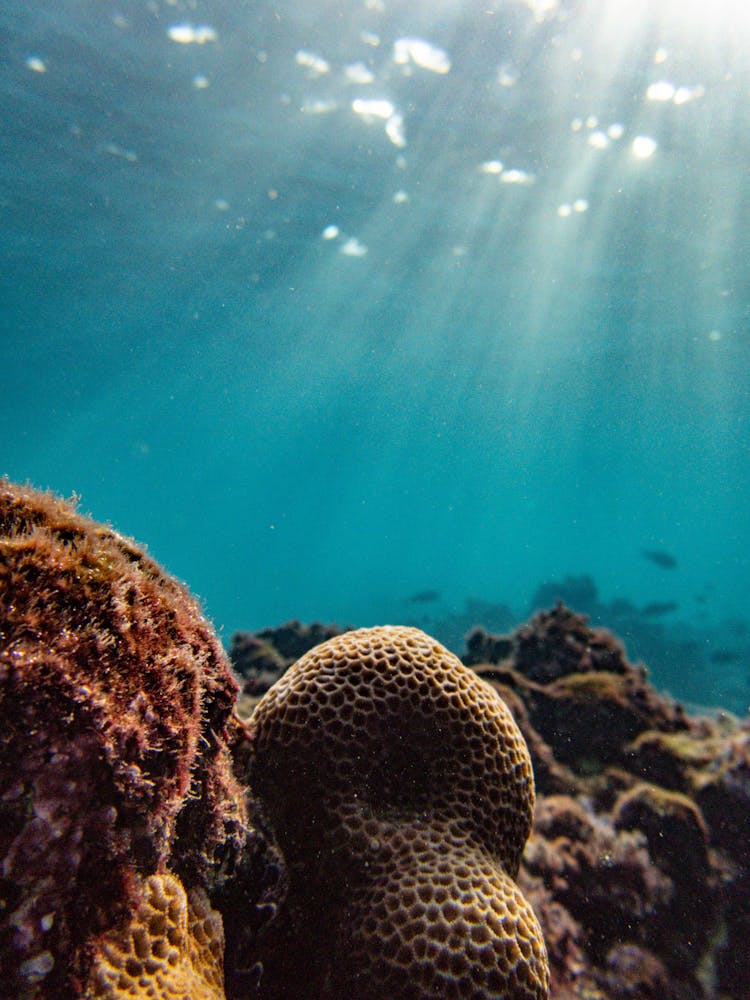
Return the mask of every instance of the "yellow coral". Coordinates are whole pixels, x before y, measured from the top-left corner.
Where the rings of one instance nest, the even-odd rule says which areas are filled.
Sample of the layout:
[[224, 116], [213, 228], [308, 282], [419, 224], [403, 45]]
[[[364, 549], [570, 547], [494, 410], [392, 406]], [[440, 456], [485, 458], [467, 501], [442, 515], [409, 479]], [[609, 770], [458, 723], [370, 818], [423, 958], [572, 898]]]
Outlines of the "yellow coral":
[[[262, 699], [252, 717], [253, 758], [251, 782], [277, 834], [292, 877], [287, 912], [304, 914], [313, 899], [317, 908], [278, 931], [284, 946], [284, 968], [274, 969], [274, 955], [264, 956], [264, 995], [339, 998], [504, 998], [508, 1000], [542, 1000], [548, 996], [547, 958], [538, 922], [514, 881], [531, 824], [534, 804], [533, 776], [526, 744], [507, 707], [496, 693], [435, 640], [414, 628], [385, 627], [353, 631], [329, 640], [304, 655]], [[312, 953], [327, 951], [317, 984], [309, 967], [310, 940], [294, 954], [295, 943], [313, 924], [323, 927]]]
[[87, 1000], [224, 1000], [223, 956], [224, 938], [221, 916], [211, 908], [205, 893], [195, 888], [187, 895], [179, 879], [167, 873], [148, 877], [144, 882], [142, 899], [128, 926], [111, 931], [98, 940], [89, 986], [86, 994]]

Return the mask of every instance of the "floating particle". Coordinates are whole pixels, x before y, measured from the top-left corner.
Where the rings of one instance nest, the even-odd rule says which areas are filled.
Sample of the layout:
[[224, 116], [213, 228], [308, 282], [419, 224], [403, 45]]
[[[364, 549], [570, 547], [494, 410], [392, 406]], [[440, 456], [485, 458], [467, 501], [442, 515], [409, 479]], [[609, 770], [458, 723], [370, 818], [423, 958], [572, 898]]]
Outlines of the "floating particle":
[[336, 239], [340, 234], [340, 230], [338, 226], [334, 224], [330, 224], [324, 228], [321, 234], [322, 239], [329, 241]]
[[338, 106], [337, 102], [333, 100], [305, 98], [301, 106], [302, 113], [309, 114], [327, 114], [337, 110]]
[[610, 125], [607, 130], [607, 134], [611, 140], [616, 141], [623, 137], [625, 129], [622, 123], [617, 122]]
[[654, 53], [653, 62], [658, 65], [664, 63], [668, 59], [669, 55], [668, 50], [665, 48], [660, 46]]
[[404, 130], [403, 117], [399, 114], [394, 114], [388, 120], [385, 128], [386, 134], [390, 141], [398, 148], [404, 148], [407, 144]]
[[560, 218], [566, 218], [570, 216], [572, 212], [572, 206], [568, 203], [563, 203], [558, 206], [557, 213]]
[[170, 40], [180, 44], [197, 44], [202, 45], [207, 43], [216, 41], [218, 37], [216, 30], [210, 25], [199, 25], [195, 26], [189, 23], [180, 23], [169, 27], [167, 33]]
[[634, 138], [631, 147], [632, 152], [635, 157], [639, 159], [648, 159], [655, 153], [658, 143], [652, 138], [647, 136], [639, 135]]
[[571, 122], [571, 130], [574, 132], [580, 132], [583, 126], [583, 121], [580, 117], [575, 117]]
[[722, 334], [718, 329], [711, 329], [708, 334], [708, 339], [713, 342], [717, 342], [721, 340]]
[[130, 149], [126, 149], [113, 142], [110, 142], [105, 144], [102, 148], [103, 151], [112, 156], [120, 158], [132, 163], [137, 162], [138, 158], [136, 152]]
[[589, 203], [587, 199], [583, 198], [579, 198], [574, 201], [573, 206], [574, 211], [578, 213], [582, 213], [587, 211], [589, 207]]
[[368, 252], [368, 248], [355, 237], [350, 237], [340, 246], [340, 252], [345, 255], [356, 258], [363, 258]]
[[500, 176], [500, 180], [504, 183], [518, 185], [532, 185], [535, 181], [534, 176], [530, 173], [521, 169], [513, 168], [512, 169], [504, 170]]
[[442, 49], [423, 39], [412, 37], [404, 37], [395, 40], [393, 57], [396, 64], [404, 66], [411, 64], [438, 74], [447, 74], [451, 68], [451, 63], [447, 53]]
[[501, 161], [497, 160], [489, 160], [481, 164], [480, 169], [482, 173], [493, 175], [500, 175], [503, 170], [503, 165]]
[[391, 119], [395, 112], [395, 109], [392, 103], [386, 99], [374, 99], [358, 98], [353, 100], [351, 106], [353, 111], [365, 118], [376, 118], [386, 120]]
[[359, 85], [366, 85], [373, 82], [375, 78], [371, 70], [363, 62], [357, 62], [346, 66], [344, 72], [347, 82]]
[[600, 130], [592, 131], [588, 138], [588, 142], [593, 148], [604, 149], [610, 145], [610, 140], [608, 135], [604, 132]]
[[330, 72], [330, 64], [322, 57], [314, 53], [307, 50], [299, 50], [295, 56], [295, 61], [299, 66], [307, 69], [310, 76], [313, 77], [324, 75]]
[[198, 74], [193, 77], [192, 82], [193, 88], [199, 90], [206, 89], [210, 86], [210, 82], [208, 78], [202, 74]]
[[695, 86], [681, 86], [677, 88], [674, 94], [673, 99], [674, 104], [680, 106], [697, 99], [702, 98], [705, 94], [705, 88], [700, 84]]
[[394, 204], [403, 204], [409, 201], [409, 196], [407, 192], [403, 190], [399, 190], [394, 193], [392, 199]]
[[41, 74], [46, 73], [47, 69], [45, 62], [39, 56], [29, 55], [25, 61], [25, 66], [30, 70]]
[[380, 44], [380, 37], [374, 32], [363, 30], [360, 34], [360, 40], [365, 44], [371, 47], [378, 47]]
[[518, 82], [519, 74], [516, 68], [509, 64], [502, 64], [497, 71], [497, 81], [501, 87], [509, 88], [513, 86]]
[[542, 23], [556, 14], [560, 6], [559, 0], [521, 0], [529, 9], [532, 13], [536, 23]]
[[647, 100], [664, 102], [672, 100], [676, 92], [676, 88], [674, 84], [665, 80], [660, 80], [649, 85], [646, 92]]
[[228, 211], [230, 207], [230, 203], [226, 199], [222, 198], [216, 198], [213, 202], [214, 208], [218, 211], [224, 212]]

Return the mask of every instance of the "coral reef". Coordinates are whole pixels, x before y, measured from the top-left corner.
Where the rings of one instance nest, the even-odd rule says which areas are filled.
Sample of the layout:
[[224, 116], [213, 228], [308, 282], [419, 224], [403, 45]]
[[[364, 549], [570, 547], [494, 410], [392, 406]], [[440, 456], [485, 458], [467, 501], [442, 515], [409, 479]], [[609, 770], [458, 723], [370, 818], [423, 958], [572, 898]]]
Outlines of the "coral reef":
[[304, 654], [317, 645], [345, 631], [334, 625], [325, 625], [317, 622], [307, 626], [295, 619], [277, 627], [265, 629], [255, 633], [239, 632], [232, 636], [229, 654], [233, 669], [242, 681], [242, 693], [248, 697], [245, 704], [248, 709], [253, 708], [256, 699], [266, 692], [282, 673]]
[[539, 918], [550, 959], [551, 995], [557, 1000], [745, 1000], [750, 979], [750, 954], [745, 944], [750, 930], [750, 722], [726, 715], [693, 716], [651, 686], [644, 666], [629, 663], [621, 643], [605, 629], [589, 627], [586, 618], [559, 604], [507, 635], [492, 635], [477, 627], [467, 637], [464, 661], [497, 690], [513, 714], [525, 738], [533, 762], [537, 794], [536, 820], [518, 873], [518, 884]]
[[219, 880], [243, 849], [247, 833], [246, 807], [227, 748], [236, 689], [224, 652], [195, 600], [130, 540], [79, 515], [71, 505], [52, 496], [1, 481], [0, 494], [0, 724], [4, 741], [0, 766], [0, 951], [3, 996], [64, 998], [78, 996], [87, 977], [94, 939], [113, 928], [140, 904], [142, 878], [170, 869], [189, 889]]
[[559, 603], [506, 636], [472, 630], [463, 663], [423, 633], [409, 627], [353, 630], [297, 623], [235, 637], [231, 656], [244, 688], [239, 704], [229, 661], [195, 600], [129, 539], [82, 516], [62, 499], [0, 481], [0, 998], [18, 1000], [277, 1000], [282, 997], [364, 1000], [472, 996], [538, 1000], [550, 994], [557, 1000], [745, 1000], [750, 976], [750, 719], [692, 715], [653, 688], [644, 667], [629, 662], [619, 640]]
[[504, 997], [525, 1000], [547, 997], [546, 955], [536, 918], [514, 881], [531, 824], [534, 796], [529, 754], [504, 702], [443, 647], [415, 628], [384, 627], [354, 631], [332, 638], [303, 656], [262, 699], [251, 717], [250, 783], [283, 852], [289, 872], [289, 894], [284, 908], [260, 943], [259, 958], [263, 966], [262, 997], [371, 998]]
[[95, 957], [86, 996], [91, 1000], [161, 997], [167, 1000], [224, 1000], [223, 954], [224, 942], [222, 919], [210, 906], [204, 892], [196, 887], [188, 896], [179, 880], [172, 875], [150, 875], [144, 882], [140, 901], [127, 925], [111, 930], [97, 941]]
[[[694, 718], [650, 686], [644, 667], [628, 663], [621, 645], [607, 630], [590, 628], [585, 618], [560, 605], [539, 613], [510, 636], [494, 637], [477, 630], [470, 638], [467, 659], [510, 703], [529, 745], [540, 793], [534, 831], [528, 845], [520, 878], [523, 890], [538, 910], [549, 950], [553, 995], [566, 998], [600, 996], [609, 1000], [744, 998], [750, 976], [747, 952], [739, 943], [747, 932], [750, 811], [749, 725], [730, 718]], [[553, 904], [563, 907], [566, 916], [548, 919]], [[579, 950], [571, 962], [571, 939]]]

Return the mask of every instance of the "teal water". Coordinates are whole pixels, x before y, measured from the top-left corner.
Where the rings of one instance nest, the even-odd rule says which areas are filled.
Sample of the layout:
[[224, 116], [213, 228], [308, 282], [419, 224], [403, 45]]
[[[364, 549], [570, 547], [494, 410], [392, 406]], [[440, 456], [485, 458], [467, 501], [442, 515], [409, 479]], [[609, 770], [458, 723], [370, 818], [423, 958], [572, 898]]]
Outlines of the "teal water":
[[[28, 1], [5, 4], [0, 15], [0, 255], [0, 473], [81, 498], [81, 508], [134, 536], [196, 592], [224, 636], [296, 617], [363, 624], [421, 616], [434, 625], [463, 612], [468, 598], [508, 605], [521, 621], [540, 583], [588, 573], [606, 606], [627, 599], [636, 609], [629, 650], [652, 650], [654, 680], [684, 698], [745, 711], [750, 703], [749, 583], [750, 496], [750, 173], [750, 14], [730, 2], [393, 2], [253, 3]], [[643, 552], [669, 553], [677, 565], [662, 566]], [[424, 605], [406, 599], [427, 589], [438, 596]], [[653, 604], [677, 605], [654, 615], [639, 613]]]

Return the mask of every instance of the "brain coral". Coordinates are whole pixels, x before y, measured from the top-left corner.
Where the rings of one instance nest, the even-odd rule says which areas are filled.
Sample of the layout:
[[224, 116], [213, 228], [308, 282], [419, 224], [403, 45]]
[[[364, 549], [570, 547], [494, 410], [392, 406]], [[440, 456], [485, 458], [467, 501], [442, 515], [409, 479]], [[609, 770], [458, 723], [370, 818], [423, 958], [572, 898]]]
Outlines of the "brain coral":
[[243, 795], [232, 773], [226, 742], [236, 689], [224, 653], [195, 600], [128, 539], [79, 515], [71, 505], [52, 496], [0, 481], [0, 729], [3, 743], [0, 758], [0, 994], [18, 998], [47, 997], [59, 1000], [78, 996], [88, 973], [91, 939], [113, 927], [137, 902], [140, 880], [168, 867], [191, 888], [240, 849], [247, 825]]
[[525, 743], [508, 709], [496, 693], [437, 642], [413, 628], [386, 627], [353, 631], [333, 638], [305, 654], [260, 701], [249, 724], [254, 744], [250, 772], [253, 790], [285, 856], [290, 881], [287, 903], [261, 943], [262, 997], [399, 998], [461, 997], [539, 1000], [548, 996], [547, 958], [538, 922], [514, 881], [532, 821], [534, 798], [532, 769]]
[[148, 876], [144, 883], [142, 898], [127, 926], [112, 930], [97, 942], [96, 955], [86, 1000], [124, 1000], [128, 998], [176, 1000], [224, 1000], [223, 954], [224, 946], [223, 927], [220, 915], [210, 907], [205, 893], [195, 888], [188, 896], [179, 881], [170, 874]]

